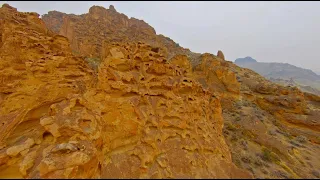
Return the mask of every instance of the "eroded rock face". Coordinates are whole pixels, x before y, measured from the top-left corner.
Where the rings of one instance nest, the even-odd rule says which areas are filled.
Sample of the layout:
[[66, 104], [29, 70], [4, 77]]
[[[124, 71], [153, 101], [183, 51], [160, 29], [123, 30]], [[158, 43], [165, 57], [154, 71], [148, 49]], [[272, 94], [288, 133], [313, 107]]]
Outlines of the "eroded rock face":
[[202, 82], [202, 83], [204, 87], [208, 87], [211, 92], [215, 92], [220, 94], [220, 96], [223, 96], [223, 94], [228, 94], [232, 96], [239, 94], [240, 90], [240, 84], [238, 81], [234, 72], [230, 70], [228, 63], [227, 63], [221, 59], [207, 53], [206, 53], [201, 56], [199, 65], [195, 66], [194, 69], [194, 73], [199, 81]]
[[117, 12], [113, 6], [108, 9], [97, 6], [91, 7], [88, 14], [80, 15], [69, 15], [54, 11], [43, 17], [44, 24], [36, 13], [21, 13], [8, 5], [4, 5], [0, 11], [0, 177], [31, 178], [251, 178], [316, 178], [320, 168], [319, 123], [320, 109], [319, 96], [302, 92], [295, 88], [274, 84], [251, 70], [239, 67], [224, 59], [222, 52], [217, 56], [207, 53], [199, 55], [183, 48], [167, 37], [155, 34], [155, 30], [143, 21], [128, 17]]
[[55, 11], [51, 11], [47, 14], [43, 15], [42, 19], [51, 30], [68, 38], [71, 44], [71, 48], [76, 54], [80, 54], [87, 57], [100, 57], [104, 41], [111, 42], [136, 42], [140, 41], [151, 45], [155, 47], [161, 47], [168, 51], [168, 57], [169, 59], [175, 55], [182, 54], [187, 55], [193, 59], [197, 58], [198, 54], [192, 52], [188, 49], [183, 48], [169, 38], [162, 35], [157, 35], [153, 27], [142, 20], [134, 18], [129, 18], [125, 15], [117, 12], [113, 6], [110, 6], [108, 10], [100, 6], [92, 6], [87, 14], [79, 15], [67, 14]]
[[[165, 55], [165, 50], [142, 43], [105, 43], [102, 47], [101, 62], [96, 72], [92, 70], [84, 59], [74, 56], [67, 38], [50, 32], [35, 14], [17, 12], [14, 8], [3, 6], [0, 10], [1, 21], [0, 74], [0, 177], [5, 178], [164, 178], [243, 178], [252, 177], [249, 173], [236, 167], [232, 162], [230, 152], [222, 134], [223, 122], [220, 100], [204, 89], [191, 72], [191, 67], [183, 56], [168, 64]], [[95, 6], [90, 11], [92, 18], [104, 18], [95, 15], [105, 11]], [[110, 13], [116, 13], [113, 8]]]
[[[177, 43], [162, 35], [155, 36], [154, 32], [144, 22], [133, 19], [128, 20], [129, 23], [115, 23], [95, 33], [91, 33], [90, 27], [96, 27], [100, 21], [100, 26], [108, 23], [102, 21], [109, 10], [100, 9], [96, 21], [87, 21], [90, 13], [81, 17], [72, 15], [64, 15], [71, 19], [61, 29], [67, 29], [74, 31], [73, 35], [66, 35], [72, 43], [75, 39], [92, 38], [96, 34], [108, 32], [107, 36], [97, 38], [96, 44], [88, 41], [88, 47], [98, 47], [96, 53], [102, 59], [106, 58], [108, 41], [122, 42], [127, 41], [139, 41], [146, 42], [154, 46], [163, 48], [162, 53], [164, 57], [168, 57], [170, 63], [179, 68], [184, 68], [184, 77], [190, 77], [201, 84], [204, 89], [220, 100], [224, 125], [224, 135], [232, 153], [232, 160], [238, 167], [246, 169], [258, 178], [300, 177], [311, 178], [315, 177], [312, 172], [318, 172], [320, 159], [310, 160], [309, 156], [315, 157], [319, 153], [319, 134], [318, 125], [319, 109], [318, 96], [310, 95], [305, 95], [295, 88], [284, 87], [271, 83], [256, 73], [247, 69], [241, 68], [226, 60], [221, 50], [216, 56], [207, 53], [200, 55], [183, 50]], [[291, 138], [304, 136], [308, 143], [301, 145], [295, 143]], [[120, 58], [125, 57], [124, 53], [118, 53], [124, 51], [112, 49], [112, 54]], [[50, 25], [52, 21], [44, 18], [62, 19], [58, 16], [43, 16], [45, 23]], [[108, 19], [120, 19], [119, 13], [108, 13]], [[268, 161], [268, 154], [277, 160], [272, 162]], [[102, 38], [104, 40], [101, 47], [95, 45], [100, 43]], [[141, 22], [138, 27], [129, 25]], [[112, 27], [119, 24], [117, 32]], [[146, 55], [142, 54], [135, 58], [140, 59]], [[86, 50], [80, 50], [84, 54], [88, 54]], [[104, 85], [106, 89], [111, 85]], [[305, 146], [310, 150], [304, 150]], [[157, 48], [153, 50], [157, 52]]]

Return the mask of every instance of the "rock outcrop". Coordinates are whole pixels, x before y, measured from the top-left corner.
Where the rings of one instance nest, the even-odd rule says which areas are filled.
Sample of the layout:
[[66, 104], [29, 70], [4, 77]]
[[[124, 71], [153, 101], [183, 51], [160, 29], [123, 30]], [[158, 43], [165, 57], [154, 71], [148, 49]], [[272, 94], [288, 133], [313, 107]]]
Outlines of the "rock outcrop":
[[110, 6], [108, 10], [100, 6], [94, 6], [90, 8], [88, 13], [79, 16], [71, 14], [67, 14], [55, 11], [51, 11], [47, 14], [43, 15], [42, 19], [46, 23], [47, 27], [57, 33], [66, 37], [70, 40], [72, 50], [76, 53], [88, 57], [100, 57], [104, 41], [111, 42], [138, 42], [140, 41], [151, 45], [155, 47], [162, 47], [168, 52], [168, 56], [165, 57], [169, 59], [175, 55], [182, 54], [187, 55], [196, 61], [197, 57], [201, 54], [194, 53], [187, 49], [181, 47], [171, 39], [162, 35], [157, 35], [153, 27], [142, 20], [139, 20], [135, 18], [129, 18], [125, 15], [117, 12], [113, 6]]
[[223, 60], [225, 60], [225, 58], [223, 53], [220, 49], [217, 54], [217, 56]]
[[[104, 53], [99, 55], [102, 60], [95, 71], [85, 59], [75, 56], [66, 37], [52, 33], [34, 13], [20, 13], [6, 4], [0, 10], [1, 19], [0, 80], [0, 178], [7, 178], [245, 178], [252, 177], [249, 173], [236, 167], [232, 162], [231, 154], [222, 134], [223, 122], [220, 100], [204, 89], [195, 79], [191, 67], [185, 57], [178, 57], [169, 64], [166, 59], [165, 50], [142, 43], [104, 43], [101, 49]], [[93, 18], [99, 18], [101, 8], [90, 8]]]
[[225, 59], [222, 51], [216, 56], [208, 53], [198, 54], [181, 47], [170, 39], [162, 35], [157, 35], [153, 28], [143, 21], [120, 14], [112, 5], [107, 9], [97, 6], [91, 7], [88, 14], [78, 15], [67, 14], [53, 11], [43, 16], [43, 22], [36, 13], [22, 13], [5, 4], [0, 10], [0, 178], [253, 178], [319, 178], [320, 161], [319, 157], [320, 151], [320, 96], [304, 93], [296, 88], [274, 84], [253, 71], [239, 67]]

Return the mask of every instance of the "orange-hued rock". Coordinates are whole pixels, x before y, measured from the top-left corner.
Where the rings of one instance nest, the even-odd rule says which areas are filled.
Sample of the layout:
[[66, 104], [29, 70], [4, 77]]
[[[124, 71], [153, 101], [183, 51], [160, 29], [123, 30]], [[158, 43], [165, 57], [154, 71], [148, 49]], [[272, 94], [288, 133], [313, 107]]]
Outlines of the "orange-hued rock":
[[108, 9], [98, 6], [91, 7], [88, 14], [76, 15], [52, 11], [40, 19], [38, 13], [22, 13], [4, 3], [0, 11], [0, 178], [253, 178], [319, 178], [320, 160], [320, 97], [309, 93], [302, 93], [297, 87], [287, 87], [273, 83], [251, 70], [239, 67], [226, 59], [220, 50], [217, 55], [194, 53], [165, 36], [156, 34], [155, 30], [145, 22], [119, 13], [112, 5]]
[[317, 96], [303, 93], [295, 87], [286, 87], [272, 83], [253, 71], [244, 68], [240, 68], [233, 64], [228, 62], [230, 70], [234, 71], [240, 83], [240, 96], [238, 100], [234, 100], [226, 98], [222, 99], [221, 103], [223, 110], [223, 116], [225, 124], [224, 133], [227, 142], [232, 152], [233, 161], [240, 167], [250, 170], [255, 177], [266, 178], [312, 178], [316, 177], [317, 170], [320, 166], [320, 159], [316, 158], [312, 160], [308, 157], [316, 157], [320, 152], [319, 112], [320, 107], [317, 102]]
[[163, 47], [168, 53], [168, 57], [169, 59], [175, 55], [184, 54], [189, 56], [195, 60], [198, 54], [192, 52], [188, 49], [183, 48], [169, 38], [162, 35], [157, 35], [155, 29], [142, 20], [134, 18], [129, 18], [125, 15], [116, 11], [114, 7], [110, 5], [109, 9], [99, 6], [94, 6], [90, 8], [88, 13], [81, 15], [67, 14], [55, 11], [50, 11], [42, 17], [48, 28], [59, 34], [67, 37], [70, 41], [72, 50], [76, 53], [88, 57], [100, 57], [104, 41], [119, 42], [136, 42], [140, 41], [151, 45], [154, 47]]
[[226, 94], [231, 94], [235, 95], [239, 94], [240, 90], [240, 83], [237, 81], [235, 73], [229, 68], [227, 63], [218, 58], [217, 57], [207, 53], [204, 53], [200, 58], [200, 64], [194, 67], [194, 72], [197, 77], [198, 80], [202, 83], [204, 87], [208, 87], [212, 92], [217, 92], [221, 94], [221, 95]]
[[[21, 13], [5, 4], [0, 10], [1, 21], [0, 28], [1, 35], [0, 62], [0, 178], [7, 178], [248, 178], [253, 177], [248, 172], [235, 166], [232, 161], [230, 151], [222, 134], [223, 122], [222, 111], [219, 98], [214, 97], [210, 91], [206, 91], [194, 77], [191, 67], [184, 56], [178, 56], [169, 63], [166, 57], [167, 49], [160, 47], [155, 47], [141, 42], [135, 43], [115, 43], [103, 42], [99, 54], [101, 61], [96, 70], [84, 59], [76, 56], [72, 53], [72, 46], [77, 46], [85, 53], [97, 53], [96, 49], [80, 45], [78, 41], [69, 41], [66, 37], [52, 33], [35, 13]], [[88, 18], [95, 23], [99, 20], [107, 22], [109, 15], [100, 17], [106, 10], [99, 7], [92, 7]], [[131, 25], [121, 18], [110, 24]], [[117, 13], [113, 6], [106, 13]], [[66, 36], [74, 36], [73, 32], [66, 31]], [[72, 29], [73, 25], [66, 23]]]
[[187, 56], [185, 55], [178, 55], [174, 56], [174, 57], [170, 59], [170, 63], [173, 64], [174, 64], [179, 67], [184, 69], [185, 70], [186, 76], [191, 76], [193, 75], [192, 70], [192, 66]]

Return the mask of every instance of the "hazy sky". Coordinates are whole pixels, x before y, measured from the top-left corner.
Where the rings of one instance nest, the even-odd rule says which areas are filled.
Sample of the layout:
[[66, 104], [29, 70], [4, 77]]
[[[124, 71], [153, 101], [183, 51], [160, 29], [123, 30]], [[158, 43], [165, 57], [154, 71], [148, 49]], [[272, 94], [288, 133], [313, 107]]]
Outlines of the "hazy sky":
[[67, 13], [80, 14], [87, 13], [89, 8], [93, 5], [103, 6], [107, 8], [112, 4], [118, 12], [126, 14], [129, 18], [134, 17], [143, 20], [155, 28], [157, 34], [162, 34], [169, 37], [184, 47], [196, 52], [204, 53], [205, 52], [216, 54], [218, 50], [222, 50], [227, 60], [234, 61], [236, 58], [250, 56], [261, 62], [283, 62], [320, 72], [320, 2], [312, 1], [307, 2], [299, 1], [276, 2], [248, 1], [219, 2], [207, 1], [193, 2], [189, 1], [181, 2], [158, 2], [146, 1], [134, 2], [130, 1], [126, 2], [122, 1], [115, 2], [109, 1], [105, 2], [101, 1], [81, 1], [77, 2], [73, 1], [32, 1], [28, 2], [24, 1], [0, 1], [0, 4], [7, 3], [20, 11], [27, 12], [36, 12], [42, 15], [52, 10], [55, 10]]

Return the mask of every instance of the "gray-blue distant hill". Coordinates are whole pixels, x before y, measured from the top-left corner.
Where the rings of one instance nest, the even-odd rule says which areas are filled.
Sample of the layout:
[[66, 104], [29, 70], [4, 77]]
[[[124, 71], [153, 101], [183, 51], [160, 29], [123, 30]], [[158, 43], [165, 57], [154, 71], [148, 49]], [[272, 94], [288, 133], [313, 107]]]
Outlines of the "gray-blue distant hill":
[[235, 60], [235, 64], [241, 67], [250, 69], [271, 80], [275, 80], [276, 79], [285, 81], [289, 81], [289, 80], [293, 81], [301, 86], [309, 86], [313, 88], [320, 89], [320, 75], [317, 74], [311, 70], [298, 67], [295, 66], [287, 63], [278, 63], [274, 62], [270, 63], [263, 62], [259, 62], [253, 58], [248, 56], [249, 57], [239, 58]]

